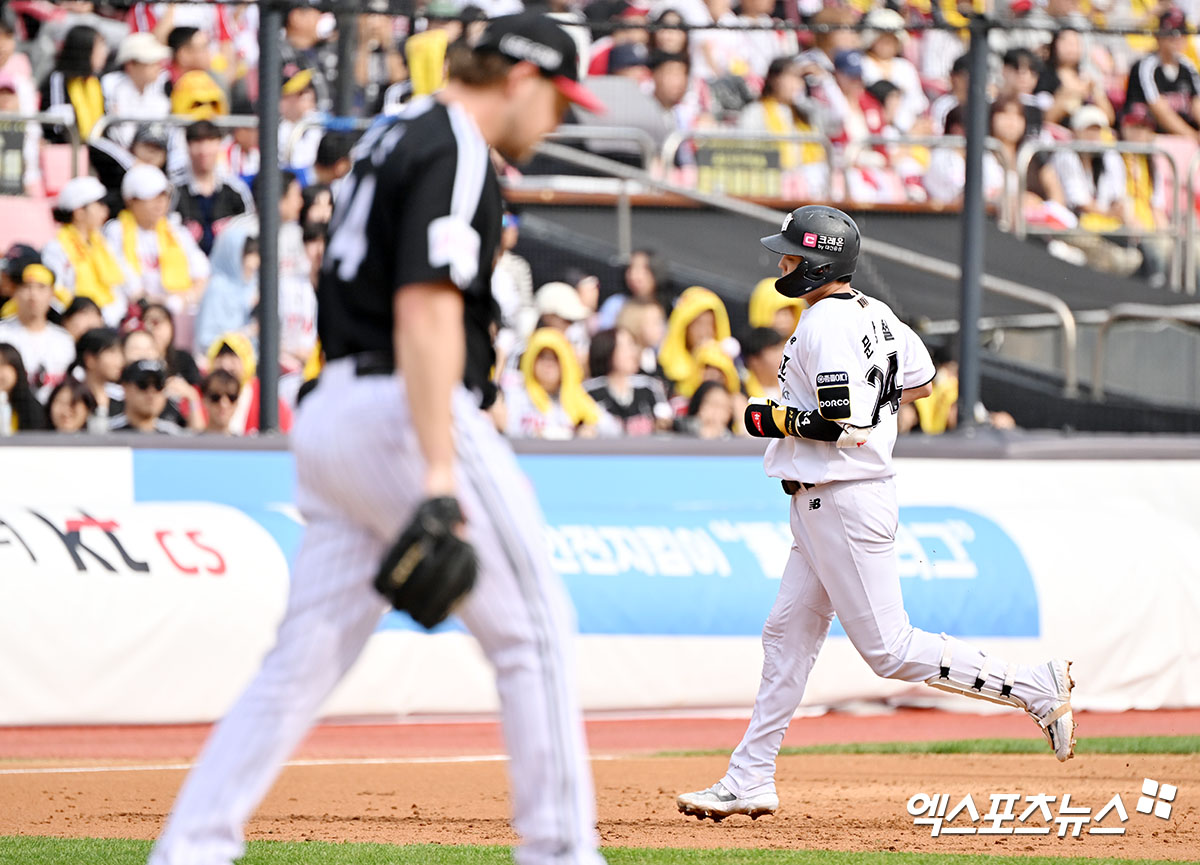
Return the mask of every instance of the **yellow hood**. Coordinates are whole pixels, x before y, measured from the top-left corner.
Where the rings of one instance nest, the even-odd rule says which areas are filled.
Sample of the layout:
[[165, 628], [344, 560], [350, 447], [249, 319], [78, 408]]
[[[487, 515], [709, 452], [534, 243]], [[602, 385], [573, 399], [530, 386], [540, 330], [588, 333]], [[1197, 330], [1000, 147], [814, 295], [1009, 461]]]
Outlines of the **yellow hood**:
[[773, 328], [775, 315], [780, 309], [793, 308], [797, 321], [808, 304], [803, 299], [785, 297], [774, 288], [776, 278], [770, 277], [759, 281], [750, 296], [748, 317], [751, 327], [760, 327]]
[[[183, 74], [175, 84], [171, 94], [171, 112], [177, 115], [189, 115], [198, 120], [210, 119], [214, 116], [225, 115], [229, 113], [228, 100], [224, 91], [209, 74], [201, 70], [194, 70]], [[205, 103], [217, 103], [216, 109]]]
[[728, 313], [722, 301], [713, 291], [697, 286], [689, 287], [680, 297], [670, 315], [666, 335], [659, 353], [659, 361], [667, 378], [678, 385], [691, 379], [696, 371], [696, 362], [692, 353], [701, 347], [689, 351], [686, 344], [686, 332], [689, 325], [705, 311], [713, 311], [716, 322], [715, 339], [719, 342], [729, 338], [731, 334]]
[[240, 383], [244, 386], [256, 376], [256, 358], [254, 348], [248, 337], [243, 334], [231, 331], [224, 334], [210, 345], [207, 356], [211, 369], [218, 354], [224, 346], [228, 346], [243, 361], [243, 375]]
[[545, 348], [554, 351], [560, 365], [561, 377], [559, 400], [563, 408], [574, 424], [595, 424], [599, 418], [598, 406], [582, 387], [582, 371], [573, 349], [561, 331], [550, 328], [540, 328], [533, 333], [521, 358], [520, 367], [530, 399], [540, 412], [545, 414], [551, 406], [551, 398], [534, 377], [533, 369], [537, 357]]
[[710, 366], [722, 371], [725, 387], [732, 394], [736, 394], [740, 389], [740, 379], [733, 361], [716, 342], [710, 342], [700, 347], [694, 355], [695, 371], [691, 377], [677, 386], [678, 394], [690, 398], [703, 382], [705, 369]]

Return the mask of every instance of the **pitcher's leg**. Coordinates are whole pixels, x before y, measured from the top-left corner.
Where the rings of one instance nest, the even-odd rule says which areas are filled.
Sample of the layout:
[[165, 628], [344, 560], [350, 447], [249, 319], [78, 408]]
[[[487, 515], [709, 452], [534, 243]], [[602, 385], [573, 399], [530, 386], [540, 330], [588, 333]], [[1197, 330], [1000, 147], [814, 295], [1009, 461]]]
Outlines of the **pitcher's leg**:
[[[910, 682], [924, 682], [939, 675], [943, 658], [949, 655], [955, 680], [973, 682], [985, 668], [985, 654], [979, 649], [956, 638], [913, 628], [903, 605], [894, 546], [897, 509], [891, 480], [834, 484], [822, 493], [823, 508], [803, 515], [803, 525], [810, 538], [818, 572], [850, 641], [878, 675]], [[1046, 666], [1014, 665], [1010, 672], [1015, 680], [1011, 691], [1036, 715], [1047, 710], [1058, 693]], [[1008, 664], [994, 657], [986, 664], [985, 687], [1002, 689]]]
[[728, 770], [721, 782], [727, 790], [740, 798], [775, 792], [775, 763], [785, 732], [803, 696], [809, 674], [829, 630], [833, 614], [829, 598], [805, 556], [794, 547], [789, 557], [777, 597], [762, 633], [764, 659], [761, 680], [749, 725], [740, 744], [731, 756]]
[[523, 842], [513, 855], [521, 865], [594, 865], [603, 861], [598, 853], [593, 785], [577, 695], [574, 651], [575, 617], [564, 587], [549, 560], [540, 510], [505, 443], [479, 430], [474, 437], [461, 436], [459, 446], [464, 480], [460, 493], [467, 515], [470, 538], [479, 553], [481, 568], [478, 584], [458, 612], [495, 667], [510, 763], [514, 824]]
[[243, 828], [289, 756], [308, 730], [321, 704], [359, 654], [377, 624], [384, 605], [369, 583], [380, 550], [378, 540], [360, 527], [343, 521], [320, 521], [307, 526], [293, 569], [292, 589], [287, 610], [274, 645], [254, 679], [213, 732], [183, 786], [150, 859], [151, 865], [228, 865], [244, 853]]

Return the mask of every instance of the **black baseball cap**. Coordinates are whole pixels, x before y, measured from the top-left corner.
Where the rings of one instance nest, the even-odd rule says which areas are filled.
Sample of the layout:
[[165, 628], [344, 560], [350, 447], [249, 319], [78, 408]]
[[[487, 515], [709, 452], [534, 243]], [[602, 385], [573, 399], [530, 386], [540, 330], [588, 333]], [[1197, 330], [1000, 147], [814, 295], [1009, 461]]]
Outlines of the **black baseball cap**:
[[4, 273], [14, 280], [20, 283], [24, 271], [27, 266], [34, 264], [42, 264], [41, 256], [35, 248], [27, 244], [21, 243], [14, 243], [9, 248], [0, 262]]
[[143, 143], [165, 150], [168, 148], [168, 138], [166, 129], [160, 124], [152, 123], [146, 123], [139, 126], [136, 132], [132, 144]]
[[136, 385], [156, 379], [161, 388], [165, 383], [167, 377], [165, 365], [158, 360], [150, 359], [143, 359], [132, 362], [125, 366], [119, 379], [120, 383], [132, 383]]
[[604, 113], [605, 107], [598, 97], [579, 82], [578, 55], [576, 44], [569, 34], [557, 23], [546, 15], [527, 12], [490, 19], [480, 40], [474, 47], [476, 51], [494, 51], [516, 62], [526, 61], [532, 63], [554, 82], [558, 90], [570, 101], [593, 113]]

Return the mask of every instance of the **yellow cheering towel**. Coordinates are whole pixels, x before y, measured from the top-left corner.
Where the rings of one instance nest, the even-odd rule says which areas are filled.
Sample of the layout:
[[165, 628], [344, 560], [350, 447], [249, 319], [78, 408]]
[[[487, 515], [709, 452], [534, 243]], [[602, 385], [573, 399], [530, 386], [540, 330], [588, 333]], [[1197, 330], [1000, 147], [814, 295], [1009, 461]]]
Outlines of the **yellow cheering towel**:
[[74, 225], [66, 225], [58, 232], [57, 237], [70, 262], [75, 274], [74, 286], [75, 294], [93, 300], [102, 309], [116, 301], [114, 289], [123, 283], [124, 276], [119, 264], [103, 235], [98, 231], [93, 230], [86, 239]]
[[721, 300], [714, 292], [698, 286], [694, 286], [687, 289], [680, 297], [671, 313], [668, 323], [667, 333], [659, 353], [659, 362], [667, 378], [678, 385], [692, 378], [696, 369], [696, 362], [692, 355], [701, 346], [688, 347], [686, 341], [687, 328], [696, 318], [710, 310], [715, 316], [715, 339], [719, 342], [729, 338], [731, 332], [727, 310]]
[[539, 354], [544, 350], [548, 349], [554, 352], [558, 360], [561, 372], [559, 400], [564, 410], [574, 424], [595, 424], [599, 418], [599, 411], [595, 402], [582, 386], [582, 372], [574, 351], [567, 339], [560, 331], [550, 328], [540, 328], [532, 334], [520, 361], [520, 369], [524, 378], [526, 390], [534, 406], [544, 415], [551, 407], [551, 397], [534, 377], [534, 364]]
[[430, 94], [441, 88], [444, 79], [445, 57], [448, 44], [448, 34], [446, 30], [436, 29], [415, 34], [406, 40], [404, 48], [412, 84], [414, 97]]
[[748, 315], [750, 325], [755, 328], [762, 327], [775, 329], [774, 321], [778, 310], [791, 309], [797, 322], [808, 305], [803, 299], [786, 297], [775, 289], [776, 277], [767, 277], [757, 283], [750, 297]]
[[256, 375], [257, 367], [255, 350], [249, 338], [240, 332], [231, 331], [224, 334], [212, 343], [209, 348], [207, 354], [210, 369], [212, 369], [216, 358], [223, 348], [228, 347], [241, 359], [243, 366], [241, 385], [246, 386]]
[[104, 112], [104, 98], [99, 78], [94, 76], [70, 78], [66, 87], [68, 98], [75, 112], [76, 123], [81, 139], [86, 142], [92, 129]]
[[[191, 289], [192, 283], [186, 254], [167, 221], [164, 217], [159, 220], [155, 227], [158, 248], [160, 277], [164, 290], [174, 293], [185, 292]], [[132, 213], [127, 210], [122, 210], [118, 217], [122, 230], [124, 256], [135, 274], [141, 275], [142, 270], [137, 251], [137, 237], [138, 225]]]

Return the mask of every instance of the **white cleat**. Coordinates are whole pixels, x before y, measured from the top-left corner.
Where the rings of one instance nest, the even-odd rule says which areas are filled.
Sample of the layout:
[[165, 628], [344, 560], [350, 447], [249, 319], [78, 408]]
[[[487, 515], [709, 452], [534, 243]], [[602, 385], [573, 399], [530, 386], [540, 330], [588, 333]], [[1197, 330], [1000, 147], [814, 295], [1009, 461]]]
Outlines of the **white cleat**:
[[1046, 663], [1055, 684], [1056, 695], [1049, 711], [1040, 717], [1034, 716], [1059, 761], [1066, 761], [1074, 756], [1076, 724], [1070, 700], [1074, 682], [1070, 675], [1071, 662], [1056, 659]]
[[701, 820], [707, 817], [719, 822], [730, 815], [741, 814], [756, 819], [760, 816], [774, 814], [780, 804], [776, 793], [764, 793], [744, 798], [737, 797], [719, 782], [705, 790], [682, 794], [677, 797], [677, 805], [680, 812], [694, 816]]

